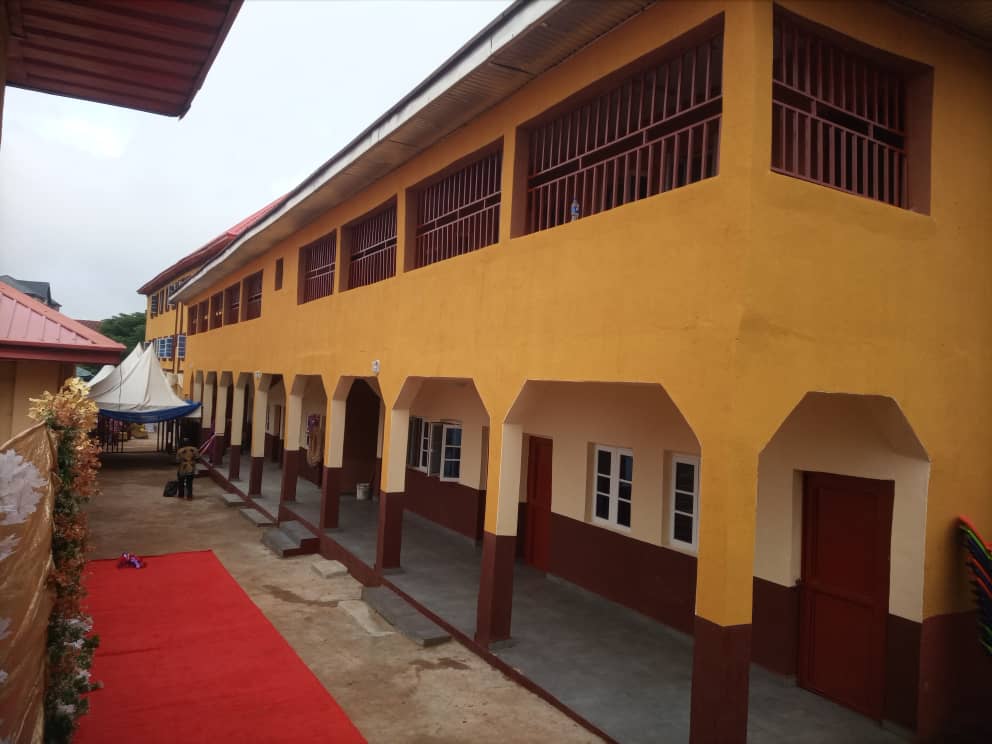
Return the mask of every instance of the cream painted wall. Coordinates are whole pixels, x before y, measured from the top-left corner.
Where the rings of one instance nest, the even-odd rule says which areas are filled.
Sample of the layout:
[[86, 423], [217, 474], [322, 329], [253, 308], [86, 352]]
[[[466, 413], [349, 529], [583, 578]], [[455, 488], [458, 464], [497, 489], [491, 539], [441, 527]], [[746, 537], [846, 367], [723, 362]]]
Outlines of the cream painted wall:
[[[658, 385], [552, 382], [528, 382], [510, 416], [514, 423], [520, 423], [527, 434], [551, 438], [554, 444], [552, 468], [552, 511], [574, 519], [591, 523], [592, 445], [598, 444], [628, 448], [634, 451], [631, 530], [616, 529], [620, 533], [649, 543], [671, 547], [668, 540], [668, 475], [671, 453], [700, 454], [700, 447], [695, 435], [670, 397]], [[521, 500], [526, 498], [526, 449], [521, 471]]]
[[[283, 430], [286, 405], [286, 391], [283, 383], [281, 380], [270, 388], [267, 401], [269, 414], [267, 424], [266, 432], [270, 434], [278, 434], [280, 437], [285, 436]], [[276, 410], [277, 405], [280, 409], [278, 417]]]
[[409, 415], [432, 421], [449, 421], [462, 423], [462, 442], [460, 476], [457, 482], [474, 489], [486, 489], [483, 473], [483, 460], [487, 458], [483, 450], [483, 427], [489, 427], [489, 416], [473, 384], [467, 381], [425, 380], [411, 406]]
[[307, 438], [307, 417], [314, 414], [326, 417], [327, 413], [327, 400], [320, 378], [315, 376], [309, 378], [304, 392], [301, 409], [300, 436], [301, 447], [306, 446]]
[[883, 397], [814, 393], [807, 395], [781, 426], [759, 458], [755, 562], [755, 576], [791, 587], [801, 576], [802, 502], [802, 471], [811, 471], [895, 481], [892, 534], [889, 612], [919, 623], [923, 618], [924, 545], [930, 464], [923, 449], [894, 402]]

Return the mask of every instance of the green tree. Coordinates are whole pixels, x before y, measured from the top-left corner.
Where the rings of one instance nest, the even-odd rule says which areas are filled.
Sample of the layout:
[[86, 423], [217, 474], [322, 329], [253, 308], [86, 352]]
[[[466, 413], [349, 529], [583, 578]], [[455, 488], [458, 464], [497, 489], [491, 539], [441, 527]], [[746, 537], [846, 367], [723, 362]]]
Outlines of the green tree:
[[101, 321], [100, 332], [104, 335], [124, 345], [127, 353], [131, 351], [137, 343], [145, 341], [145, 325], [146, 317], [144, 311], [129, 313], [122, 313]]

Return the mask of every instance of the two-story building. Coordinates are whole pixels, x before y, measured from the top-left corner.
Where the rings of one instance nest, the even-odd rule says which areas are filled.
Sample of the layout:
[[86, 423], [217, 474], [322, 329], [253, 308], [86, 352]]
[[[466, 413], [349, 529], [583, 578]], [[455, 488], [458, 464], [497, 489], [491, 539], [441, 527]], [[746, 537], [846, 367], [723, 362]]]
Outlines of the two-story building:
[[[826, 741], [893, 741], [893, 727], [928, 741], [989, 740], [992, 662], [981, 648], [954, 526], [959, 513], [992, 534], [990, 277], [992, 67], [987, 16], [935, 2], [712, 1], [587, 3], [518, 1], [264, 216], [258, 217], [166, 300], [187, 307], [186, 390], [204, 405], [203, 425], [231, 444], [228, 464], [217, 471], [256, 506], [309, 527], [323, 554], [339, 558], [364, 582], [393, 587], [489, 660], [602, 734], [623, 741], [789, 741], [814, 730]], [[367, 481], [378, 495], [374, 506], [351, 495]]]

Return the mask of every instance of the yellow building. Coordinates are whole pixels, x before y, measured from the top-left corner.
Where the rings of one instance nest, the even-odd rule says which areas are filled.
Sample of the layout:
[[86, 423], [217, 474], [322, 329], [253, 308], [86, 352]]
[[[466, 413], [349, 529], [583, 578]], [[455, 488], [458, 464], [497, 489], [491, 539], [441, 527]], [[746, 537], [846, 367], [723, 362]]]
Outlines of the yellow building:
[[[189, 306], [186, 390], [204, 405], [204, 427], [231, 445], [228, 469], [220, 473], [223, 445], [215, 445], [216, 471], [255, 504], [309, 527], [322, 553], [342, 559], [361, 580], [397, 588], [501, 668], [524, 677], [592, 728], [626, 739], [596, 711], [527, 670], [542, 655], [579, 653], [554, 630], [518, 665], [498, 641], [528, 649], [536, 592], [521, 605], [522, 576], [550, 575], [691, 636], [690, 663], [656, 709], [677, 709], [664, 724], [698, 742], [740, 742], [757, 725], [754, 663], [865, 716], [914, 731], [921, 741], [989, 740], [992, 666], [981, 650], [954, 525], [961, 514], [992, 535], [989, 322], [992, 60], [987, 23], [934, 2], [700, 2], [517, 3], [198, 271], [169, 301]], [[476, 540], [472, 628], [447, 613], [464, 590], [439, 571], [413, 588], [424, 551], [402, 552], [424, 520], [441, 525], [434, 543]], [[596, 699], [644, 692], [578, 658], [567, 676]], [[349, 494], [366, 481], [379, 493], [374, 515]], [[642, 674], [633, 655], [624, 674]]]

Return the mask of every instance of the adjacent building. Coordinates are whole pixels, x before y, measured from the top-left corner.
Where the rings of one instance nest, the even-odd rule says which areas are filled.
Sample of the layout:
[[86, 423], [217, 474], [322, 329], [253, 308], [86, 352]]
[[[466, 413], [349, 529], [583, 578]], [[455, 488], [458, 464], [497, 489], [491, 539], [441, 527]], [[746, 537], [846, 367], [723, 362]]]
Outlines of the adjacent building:
[[45, 391], [56, 392], [67, 378], [74, 376], [77, 364], [115, 364], [119, 361], [123, 346], [57, 311], [46, 304], [0, 281], [0, 444], [35, 423], [29, 416], [30, 398], [39, 398]]
[[180, 391], [186, 388], [183, 375], [185, 366], [187, 336], [189, 332], [188, 315], [184, 304], [171, 299], [180, 288], [205, 265], [219, 255], [236, 239], [240, 236], [245, 228], [265, 215], [275, 206], [273, 202], [165, 269], [138, 289], [138, 293], [146, 296], [145, 342], [153, 344], [158, 358], [170, 384]]
[[[989, 740], [991, 659], [981, 651], [955, 526], [958, 514], [992, 534], [990, 295], [992, 57], [988, 19], [965, 5], [930, 2], [647, 2], [518, 2], [270, 211], [255, 218], [164, 301], [186, 309], [185, 389], [203, 405], [205, 435], [214, 435], [216, 471], [261, 509], [307, 526], [323, 554], [341, 559], [366, 583], [393, 586], [507, 672], [522, 676], [590, 727], [622, 740], [735, 742], [751, 734], [820, 728], [841, 740], [874, 741], [890, 724], [928, 741]], [[583, 614], [547, 604], [564, 583], [586, 590], [571, 600], [617, 622], [582, 625]], [[655, 658], [646, 649], [664, 625], [685, 651]], [[814, 693], [856, 713], [840, 725]], [[353, 496], [367, 482], [378, 497], [374, 509]]]

